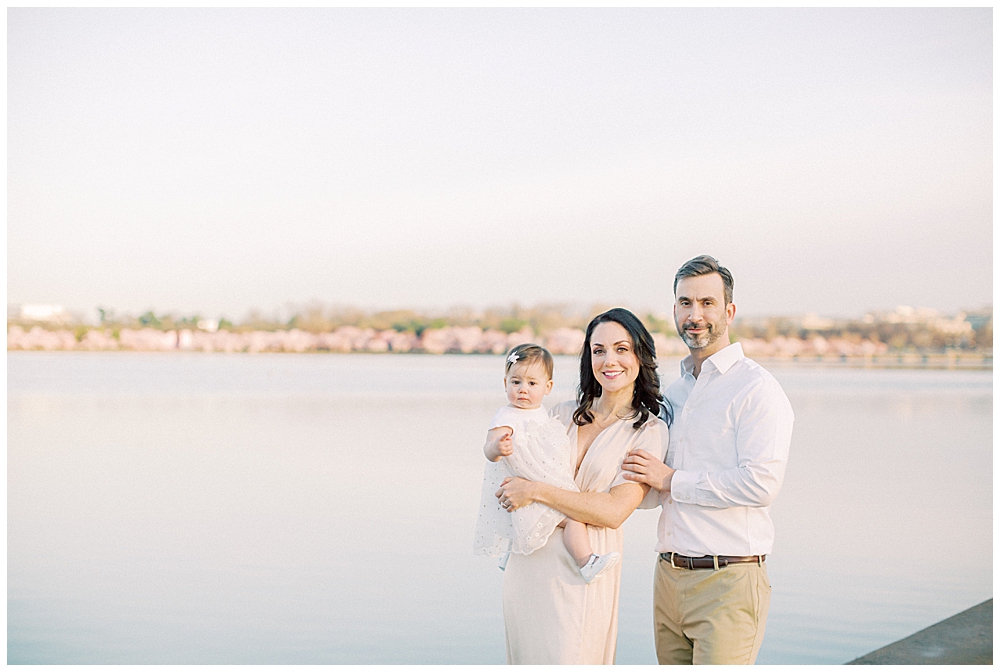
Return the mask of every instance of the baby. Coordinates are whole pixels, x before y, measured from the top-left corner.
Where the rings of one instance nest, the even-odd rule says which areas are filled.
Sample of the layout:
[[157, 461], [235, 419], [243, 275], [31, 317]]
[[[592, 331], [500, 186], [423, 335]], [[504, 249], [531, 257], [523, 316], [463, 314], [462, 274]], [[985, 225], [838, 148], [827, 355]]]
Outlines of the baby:
[[500, 568], [504, 569], [511, 552], [526, 555], [544, 546], [556, 527], [564, 527], [563, 542], [578, 565], [585, 581], [589, 584], [615, 565], [621, 557], [617, 552], [600, 555], [593, 554], [585, 524], [567, 518], [561, 513], [539, 503], [532, 503], [508, 514], [494, 496], [504, 478], [512, 476], [548, 483], [567, 490], [580, 491], [574, 480], [575, 466], [572, 462], [570, 442], [563, 423], [550, 417], [540, 402], [552, 389], [553, 358], [547, 349], [527, 343], [511, 349], [506, 360], [504, 384], [509, 404], [498, 411], [490, 424], [484, 451], [489, 462], [486, 467], [474, 548], [476, 553], [500, 557]]

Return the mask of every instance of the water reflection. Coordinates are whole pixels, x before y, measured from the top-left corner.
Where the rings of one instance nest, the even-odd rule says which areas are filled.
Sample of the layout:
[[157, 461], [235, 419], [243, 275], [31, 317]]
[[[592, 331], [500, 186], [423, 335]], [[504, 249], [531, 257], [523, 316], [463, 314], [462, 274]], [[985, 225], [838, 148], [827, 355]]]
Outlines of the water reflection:
[[[502, 663], [501, 574], [490, 561], [471, 555], [471, 536], [479, 494], [483, 427], [501, 400], [501, 358], [339, 355], [140, 355], [129, 353], [9, 353], [8, 358], [8, 662], [70, 663]], [[786, 484], [773, 509], [779, 538], [768, 568], [776, 589], [760, 663], [843, 662], [988, 598], [992, 591], [992, 373], [982, 372], [840, 370], [775, 368], [798, 416]], [[637, 512], [627, 523], [618, 662], [654, 663], [650, 618], [655, 512]], [[552, 402], [571, 397], [577, 363], [559, 357]], [[676, 361], [661, 366], [667, 381], [676, 376]], [[958, 570], [950, 558], [957, 548], [965, 560]]]

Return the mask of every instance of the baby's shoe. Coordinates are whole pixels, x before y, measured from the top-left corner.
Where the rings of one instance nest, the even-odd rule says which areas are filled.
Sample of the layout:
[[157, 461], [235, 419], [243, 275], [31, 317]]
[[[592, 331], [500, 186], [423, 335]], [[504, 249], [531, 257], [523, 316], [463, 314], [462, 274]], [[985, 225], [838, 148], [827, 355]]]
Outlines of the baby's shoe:
[[588, 584], [592, 583], [615, 565], [620, 559], [620, 553], [616, 552], [611, 552], [603, 555], [592, 554], [587, 564], [580, 568], [580, 573]]
[[505, 571], [506, 566], [510, 556], [510, 552], [502, 554], [499, 558], [498, 564], [500, 571]]

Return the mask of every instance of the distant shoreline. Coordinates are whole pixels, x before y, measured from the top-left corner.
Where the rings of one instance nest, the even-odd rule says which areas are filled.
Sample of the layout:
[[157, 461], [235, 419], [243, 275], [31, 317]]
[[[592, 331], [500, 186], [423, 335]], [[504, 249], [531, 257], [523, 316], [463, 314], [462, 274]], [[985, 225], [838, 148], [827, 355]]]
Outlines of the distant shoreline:
[[891, 354], [867, 358], [865, 357], [754, 357], [754, 360], [763, 365], [774, 364], [780, 365], [791, 364], [804, 367], [886, 369], [975, 370], [993, 370], [992, 354], [977, 354], [967, 353], [953, 357], [942, 354], [923, 355], [909, 354]]
[[[36, 326], [27, 331], [14, 324], [7, 331], [7, 351], [219, 353], [380, 354], [458, 354], [501, 355], [515, 345], [527, 342], [542, 343], [556, 355], [577, 356], [583, 344], [584, 332], [574, 329], [560, 329], [538, 336], [526, 331], [508, 334], [471, 328], [449, 328], [424, 331], [419, 338], [414, 333], [343, 328], [333, 332], [315, 334], [298, 330], [267, 332], [257, 331], [243, 332], [161, 331], [153, 329], [88, 330], [82, 333], [68, 330], [47, 330]], [[739, 339], [747, 355], [763, 364], [834, 368], [992, 370], [992, 350], [971, 349], [930, 352], [890, 349], [885, 344], [868, 341], [848, 343], [835, 339], [777, 339], [771, 341]], [[659, 359], [677, 359], [687, 355], [687, 349], [678, 337], [655, 332], [653, 336]]]
[[[850, 358], [846, 361], [830, 358], [809, 359], [799, 358], [755, 357], [754, 360], [766, 368], [772, 366], [786, 366], [798, 368], [909, 370], [972, 371], [993, 371], [992, 356], [970, 356], [966, 355], [950, 363], [939, 362], [932, 358], [930, 362], [912, 361], [897, 362], [895, 357], [889, 357], [868, 359], [862, 358]], [[224, 353], [220, 352], [176, 351], [196, 355], [256, 355], [260, 354], [330, 356], [430, 356], [462, 357], [477, 356], [500, 357], [491, 353], [471, 353], [449, 352], [437, 354], [418, 352], [401, 353], [308, 351], [302, 352], [269, 351], [252, 353], [244, 352]], [[67, 353], [122, 354], [174, 354], [167, 351], [108, 350], [102, 351], [60, 350], [17, 350], [7, 349], [7, 353], [30, 353], [34, 354]], [[680, 355], [659, 356], [657, 360], [680, 360]], [[573, 355], [560, 355], [556, 357], [576, 357]]]

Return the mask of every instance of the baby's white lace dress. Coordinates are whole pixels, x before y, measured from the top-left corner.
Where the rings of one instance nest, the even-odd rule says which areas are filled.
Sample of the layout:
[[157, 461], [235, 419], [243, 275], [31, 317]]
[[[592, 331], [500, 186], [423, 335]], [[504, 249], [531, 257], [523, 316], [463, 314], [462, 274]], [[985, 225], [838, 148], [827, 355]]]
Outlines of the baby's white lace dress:
[[496, 462], [487, 462], [484, 474], [483, 486], [474, 542], [474, 553], [495, 557], [510, 552], [526, 555], [542, 547], [565, 516], [561, 513], [539, 503], [532, 503], [511, 513], [504, 511], [495, 495], [505, 477], [514, 476], [543, 482], [572, 491], [580, 491], [573, 478], [570, 443], [564, 425], [557, 418], [550, 418], [545, 408], [525, 410], [506, 405], [498, 411], [491, 422], [489, 429], [506, 425], [513, 429], [513, 454]]

